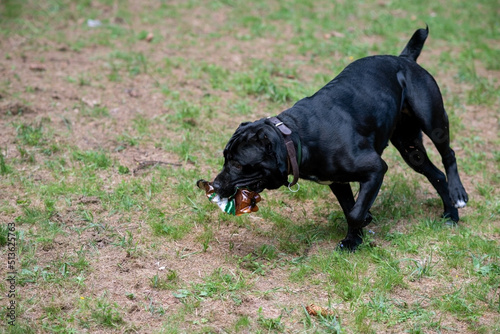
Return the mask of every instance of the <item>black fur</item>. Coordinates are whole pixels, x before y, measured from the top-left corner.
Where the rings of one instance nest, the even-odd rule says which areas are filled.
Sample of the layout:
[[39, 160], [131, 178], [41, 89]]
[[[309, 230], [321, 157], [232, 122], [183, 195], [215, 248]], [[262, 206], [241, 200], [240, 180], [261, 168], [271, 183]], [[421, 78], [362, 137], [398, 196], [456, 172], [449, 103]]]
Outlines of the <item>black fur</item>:
[[[362, 241], [362, 228], [370, 223], [372, 217], [369, 211], [380, 189], [387, 166], [381, 155], [390, 140], [411, 168], [427, 177], [442, 199], [444, 207], [443, 216], [457, 223], [459, 219], [457, 207], [465, 206], [468, 197], [459, 177], [454, 153], [449, 144], [449, 124], [438, 85], [430, 74], [415, 62], [421, 51], [428, 34], [428, 28], [417, 30], [399, 57], [387, 55], [366, 57], [351, 63], [335, 78], [311, 97], [304, 98], [277, 117], [292, 130], [292, 137], [297, 151], [301, 142], [300, 178], [328, 184], [340, 203], [348, 223], [348, 233], [340, 246], [354, 250]], [[267, 189], [275, 189], [288, 184], [287, 154], [282, 135], [266, 118], [254, 122], [241, 124], [232, 137], [224, 150], [225, 163], [222, 171], [213, 182], [217, 193], [224, 197], [232, 196], [238, 187], [246, 187], [258, 192]], [[422, 132], [429, 136], [442, 158], [446, 176], [429, 160], [422, 142]], [[360, 182], [359, 198], [354, 198], [349, 182]]]

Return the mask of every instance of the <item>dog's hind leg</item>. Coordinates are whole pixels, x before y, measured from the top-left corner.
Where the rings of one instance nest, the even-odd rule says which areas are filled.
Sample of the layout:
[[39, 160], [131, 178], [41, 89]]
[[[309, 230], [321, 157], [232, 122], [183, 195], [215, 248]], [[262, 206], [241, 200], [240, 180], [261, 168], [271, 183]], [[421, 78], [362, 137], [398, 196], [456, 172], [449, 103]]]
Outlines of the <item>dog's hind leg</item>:
[[438, 119], [433, 119], [430, 126], [426, 124], [423, 128], [424, 133], [429, 137], [437, 149], [441, 156], [447, 177], [448, 183], [448, 187], [451, 200], [455, 208], [460, 208], [465, 207], [468, 200], [468, 196], [464, 188], [459, 176], [455, 154], [450, 146], [449, 135], [449, 125], [447, 116], [443, 108], [443, 112], [439, 115], [434, 116]]
[[418, 125], [418, 123], [412, 116], [403, 115], [396, 128], [391, 138], [391, 142], [398, 150], [407, 164], [417, 172], [424, 175], [430, 182], [436, 190], [443, 201], [444, 209], [443, 217], [450, 219], [454, 222], [458, 222], [459, 217], [457, 208], [454, 206], [449, 193], [449, 186], [444, 173], [437, 168], [430, 160], [427, 155], [425, 148], [422, 142], [422, 132]]
[[[468, 196], [463, 186], [459, 175], [454, 151], [450, 148], [449, 129], [449, 123], [447, 115], [445, 111], [441, 95], [435, 82], [429, 75], [426, 80], [422, 80], [425, 85], [414, 87], [408, 90], [408, 98], [407, 100], [410, 111], [415, 116], [415, 120], [420, 126], [422, 130], [431, 140], [437, 149], [441, 156], [447, 177], [449, 194], [450, 199], [454, 207], [459, 208], [464, 207], [468, 200]], [[416, 95], [420, 92], [420, 96]]]

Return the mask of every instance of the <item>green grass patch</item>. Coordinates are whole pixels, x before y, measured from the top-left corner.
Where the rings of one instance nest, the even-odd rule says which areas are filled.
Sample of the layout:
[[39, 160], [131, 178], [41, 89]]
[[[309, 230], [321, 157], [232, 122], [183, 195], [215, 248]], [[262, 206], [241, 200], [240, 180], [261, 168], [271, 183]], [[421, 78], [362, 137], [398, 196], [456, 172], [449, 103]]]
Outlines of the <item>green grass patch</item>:
[[72, 156], [73, 160], [80, 162], [90, 169], [105, 169], [109, 168], [112, 164], [112, 162], [108, 155], [104, 152], [100, 151], [73, 151]]

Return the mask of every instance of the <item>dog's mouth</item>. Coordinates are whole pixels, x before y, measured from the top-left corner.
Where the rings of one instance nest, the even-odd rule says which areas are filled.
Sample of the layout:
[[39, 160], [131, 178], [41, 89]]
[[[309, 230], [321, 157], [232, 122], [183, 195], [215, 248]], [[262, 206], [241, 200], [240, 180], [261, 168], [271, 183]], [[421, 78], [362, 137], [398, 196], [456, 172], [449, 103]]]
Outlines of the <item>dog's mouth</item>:
[[214, 184], [215, 192], [220, 196], [224, 198], [229, 198], [234, 197], [239, 189], [244, 190], [248, 190], [256, 193], [260, 193], [267, 188], [268, 182], [263, 175], [242, 175], [234, 176], [223, 173], [221, 173], [214, 179]]
[[236, 194], [239, 188], [240, 189], [246, 189], [256, 193], [260, 193], [261, 192], [265, 189], [263, 180], [259, 180], [257, 181], [250, 181], [252, 182], [245, 181], [241, 181], [237, 183], [233, 186], [231, 191], [225, 191], [222, 189], [216, 190], [216, 191], [220, 196], [228, 198], [233, 198]]
[[250, 182], [239, 182], [235, 184], [234, 189], [235, 194], [237, 190], [240, 189], [247, 189], [254, 192], [259, 193], [263, 191], [264, 189], [263, 182], [261, 180]]

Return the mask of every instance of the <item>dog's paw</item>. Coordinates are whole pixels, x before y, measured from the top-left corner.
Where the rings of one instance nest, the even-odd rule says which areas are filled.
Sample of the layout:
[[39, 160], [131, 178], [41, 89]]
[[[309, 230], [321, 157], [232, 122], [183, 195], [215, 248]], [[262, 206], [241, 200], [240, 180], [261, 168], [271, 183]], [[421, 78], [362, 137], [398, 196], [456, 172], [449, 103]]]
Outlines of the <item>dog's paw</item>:
[[468, 201], [468, 196], [465, 190], [461, 184], [458, 186], [454, 187], [450, 187], [450, 194], [451, 200], [455, 208], [461, 208], [465, 207]]
[[344, 240], [338, 244], [337, 249], [338, 251], [342, 251], [353, 252], [356, 250], [357, 246], [350, 241]]
[[339, 244], [337, 248], [338, 250], [343, 251], [354, 252], [357, 248], [358, 246], [362, 244], [362, 238], [358, 236], [355, 237], [351, 237], [343, 239]]
[[452, 212], [444, 212], [442, 216], [442, 219], [444, 219], [446, 225], [449, 226], [456, 226], [459, 220], [458, 210], [454, 209], [452, 209]]

